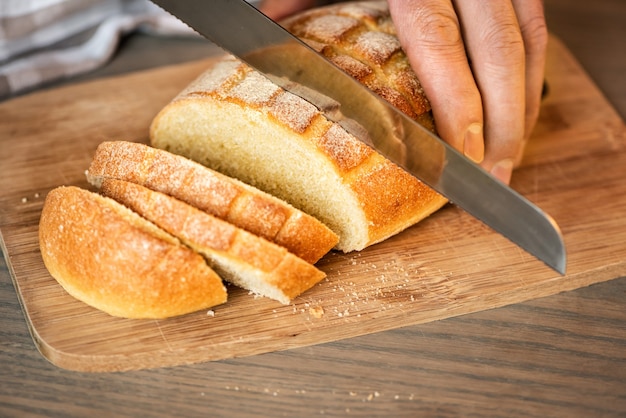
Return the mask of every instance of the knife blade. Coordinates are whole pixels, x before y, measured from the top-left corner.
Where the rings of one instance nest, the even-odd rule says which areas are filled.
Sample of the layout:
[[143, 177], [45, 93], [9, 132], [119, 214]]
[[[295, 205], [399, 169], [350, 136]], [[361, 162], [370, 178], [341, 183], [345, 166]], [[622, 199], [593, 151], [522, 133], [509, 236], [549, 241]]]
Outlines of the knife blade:
[[[151, 0], [156, 4], [226, 51], [237, 57], [285, 89], [314, 103], [316, 99], [306, 96], [307, 88], [338, 101], [341, 113], [328, 116], [342, 123], [353, 119], [366, 129], [372, 141], [371, 145], [380, 153], [444, 196], [452, 202], [561, 274], [566, 274], [566, 251], [562, 235], [555, 220], [524, 197], [492, 176], [431, 132], [392, 106], [244, 0]], [[384, 123], [381, 115], [387, 115], [393, 124]]]

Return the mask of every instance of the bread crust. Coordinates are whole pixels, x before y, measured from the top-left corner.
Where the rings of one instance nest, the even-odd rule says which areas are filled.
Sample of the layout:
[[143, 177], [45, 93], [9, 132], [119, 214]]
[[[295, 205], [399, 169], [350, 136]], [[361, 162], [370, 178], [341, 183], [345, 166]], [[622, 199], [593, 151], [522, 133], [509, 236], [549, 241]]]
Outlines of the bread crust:
[[410, 67], [410, 63], [399, 42], [388, 8], [387, 1], [365, 1], [363, 2], [348, 2], [306, 10], [282, 21], [281, 25], [315, 49], [366, 86], [412, 118], [429, 128], [434, 128], [430, 104], [417, 77]]
[[298, 210], [289, 204], [252, 187], [181, 156], [142, 144], [123, 141], [105, 141], [98, 146], [87, 173], [89, 182], [99, 187], [103, 180], [109, 178], [129, 181], [172, 196], [206, 212], [284, 247], [297, 256], [313, 264], [334, 247], [338, 240], [338, 236], [318, 220]]
[[[336, 249], [347, 252], [361, 249], [386, 239], [424, 219], [447, 203], [446, 199], [366, 145], [367, 139], [355, 135], [325, 117], [323, 110], [297, 96], [282, 89], [233, 57], [226, 57], [195, 80], [156, 116], [150, 129], [151, 145], [180, 154], [253, 185], [284, 200], [319, 219], [340, 236]], [[283, 22], [284, 26], [412, 118], [434, 130], [429, 103], [398, 42], [385, 2], [351, 2], [310, 10]], [[263, 145], [279, 139], [288, 147], [293, 147], [294, 163], [272, 167], [272, 152], [260, 149]], [[343, 200], [324, 203], [328, 196], [320, 197], [310, 177], [326, 179], [341, 191]], [[316, 160], [318, 171], [309, 172], [297, 161]], [[243, 167], [239, 161], [245, 159], [255, 162], [252, 167]], [[350, 215], [341, 213], [340, 206], [351, 206]], [[274, 157], [283, 160], [291, 158], [286, 152]], [[231, 159], [223, 150], [233, 146]], [[385, 115], [381, 115], [381, 123], [387, 123]]]
[[113, 200], [83, 189], [71, 186], [53, 189], [47, 195], [42, 212], [39, 227], [40, 248], [44, 263], [49, 272], [69, 294], [89, 305], [114, 316], [129, 318], [157, 319], [171, 317], [209, 308], [227, 302], [226, 290], [221, 280], [200, 255], [183, 245], [179, 241]]
[[102, 193], [116, 200], [178, 238], [192, 249], [205, 256], [210, 264], [224, 279], [258, 294], [272, 298], [286, 304], [324, 278], [325, 274], [309, 263], [293, 255], [284, 248], [259, 237], [170, 196], [133, 183], [112, 179], [104, 179], [101, 185]]

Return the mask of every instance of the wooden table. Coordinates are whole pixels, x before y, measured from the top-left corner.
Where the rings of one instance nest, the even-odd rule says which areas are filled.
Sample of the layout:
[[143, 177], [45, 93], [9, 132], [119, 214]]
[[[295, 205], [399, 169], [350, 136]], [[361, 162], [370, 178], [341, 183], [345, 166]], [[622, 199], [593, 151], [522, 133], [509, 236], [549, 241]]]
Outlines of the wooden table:
[[[0, 261], [0, 416], [354, 416], [558, 416], [625, 416], [626, 407], [626, 278], [621, 278], [566, 293], [487, 311], [310, 347], [243, 358], [171, 368], [115, 373], [81, 373], [64, 370], [47, 362], [37, 350], [30, 335], [4, 257]], [[623, 50], [626, 33], [626, 4], [621, 0], [576, 1], [572, 0], [545, 0], [550, 29], [567, 44], [623, 118], [626, 113], [626, 55]], [[96, 77], [201, 57], [208, 52], [205, 45], [197, 41], [159, 40], [136, 35], [126, 41], [119, 56], [106, 68], [71, 82], [77, 82]], [[162, 53], [164, 49], [176, 52], [175, 56]]]

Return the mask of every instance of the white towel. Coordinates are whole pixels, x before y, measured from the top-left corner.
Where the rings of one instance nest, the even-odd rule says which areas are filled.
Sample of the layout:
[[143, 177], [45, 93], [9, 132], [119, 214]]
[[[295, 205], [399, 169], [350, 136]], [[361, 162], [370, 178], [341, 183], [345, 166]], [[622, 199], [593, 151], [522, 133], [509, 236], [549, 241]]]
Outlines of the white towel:
[[105, 64], [113, 55], [122, 36], [133, 31], [142, 31], [155, 34], [193, 36], [199, 36], [184, 24], [147, 0], [0, 0], [0, 100], [21, 92], [35, 88], [49, 82], [87, 72]]

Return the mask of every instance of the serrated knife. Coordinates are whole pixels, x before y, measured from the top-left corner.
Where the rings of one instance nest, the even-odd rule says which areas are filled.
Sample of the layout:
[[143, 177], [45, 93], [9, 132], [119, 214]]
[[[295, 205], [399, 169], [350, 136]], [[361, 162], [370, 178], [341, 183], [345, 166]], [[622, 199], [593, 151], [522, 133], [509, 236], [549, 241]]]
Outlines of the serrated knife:
[[[538, 207], [509, 187], [502, 183], [429, 131], [393, 107], [244, 0], [151, 0], [226, 51], [234, 55], [287, 90], [315, 103], [315, 98], [306, 96], [307, 88], [333, 99], [339, 103], [342, 117], [356, 121], [367, 129], [374, 149], [403, 168], [461, 208], [513, 242], [561, 274], [566, 274], [566, 253], [563, 238], [555, 221]], [[381, 122], [383, 113], [394, 122], [392, 126]]]

